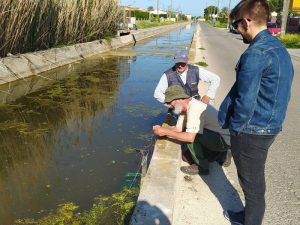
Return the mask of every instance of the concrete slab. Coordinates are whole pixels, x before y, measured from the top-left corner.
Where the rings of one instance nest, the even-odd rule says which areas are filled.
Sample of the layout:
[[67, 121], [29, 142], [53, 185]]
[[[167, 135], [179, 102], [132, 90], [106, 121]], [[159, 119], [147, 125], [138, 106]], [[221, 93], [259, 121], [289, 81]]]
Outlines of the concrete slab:
[[[238, 194], [232, 185], [228, 180], [226, 176], [226, 170], [221, 167], [216, 163], [212, 163], [210, 166], [210, 174], [207, 176], [201, 176], [197, 175], [193, 176], [189, 176], [182, 173], [178, 174], [178, 187], [174, 209], [173, 225], [230, 225], [230, 222], [223, 217], [223, 210], [229, 208], [235, 210], [239, 210], [242, 208], [242, 204]], [[187, 165], [186, 163], [182, 162], [182, 165]]]

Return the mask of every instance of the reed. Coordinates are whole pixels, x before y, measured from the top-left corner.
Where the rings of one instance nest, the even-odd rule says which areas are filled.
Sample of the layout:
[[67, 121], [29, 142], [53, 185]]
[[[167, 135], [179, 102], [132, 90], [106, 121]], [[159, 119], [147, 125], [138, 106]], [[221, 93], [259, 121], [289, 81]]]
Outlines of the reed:
[[0, 56], [2, 57], [10, 53], [14, 54], [45, 49], [56, 46], [65, 45], [95, 40], [103, 38], [107, 35], [115, 33], [121, 18], [121, 11], [117, 0], [0, 0]]

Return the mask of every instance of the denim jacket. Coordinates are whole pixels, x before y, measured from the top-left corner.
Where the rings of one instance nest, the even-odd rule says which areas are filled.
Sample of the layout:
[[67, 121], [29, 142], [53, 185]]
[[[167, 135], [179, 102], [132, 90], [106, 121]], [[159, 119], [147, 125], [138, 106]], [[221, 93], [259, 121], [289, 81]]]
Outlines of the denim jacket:
[[270, 34], [267, 30], [263, 30], [254, 38], [247, 49], [241, 56], [236, 68], [236, 81], [230, 91], [221, 104], [218, 116], [219, 122], [223, 129], [229, 128], [230, 132], [234, 134], [244, 133], [248, 134], [265, 135], [275, 135], [281, 131], [291, 93], [291, 88], [294, 72], [290, 56], [286, 49], [278, 39]]

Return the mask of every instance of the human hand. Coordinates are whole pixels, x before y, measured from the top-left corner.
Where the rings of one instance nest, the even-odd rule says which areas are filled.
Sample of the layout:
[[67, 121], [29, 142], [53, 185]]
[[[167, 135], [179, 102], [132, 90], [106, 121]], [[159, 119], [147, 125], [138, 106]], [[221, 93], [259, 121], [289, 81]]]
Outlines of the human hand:
[[206, 95], [204, 95], [201, 99], [202, 102], [206, 104], [210, 104], [209, 103], [211, 99]]
[[153, 127], [153, 133], [158, 136], [165, 136], [164, 131], [163, 133], [164, 129], [164, 127], [163, 129], [160, 125], [156, 125], [154, 126]]
[[170, 109], [174, 107], [170, 104], [166, 103], [164, 105], [168, 108]]

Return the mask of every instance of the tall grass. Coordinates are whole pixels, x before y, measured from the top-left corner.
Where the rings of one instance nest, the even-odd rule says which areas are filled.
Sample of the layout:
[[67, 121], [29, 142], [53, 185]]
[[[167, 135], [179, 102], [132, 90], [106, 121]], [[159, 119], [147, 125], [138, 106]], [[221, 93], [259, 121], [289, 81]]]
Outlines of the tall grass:
[[94, 40], [103, 38], [105, 35], [115, 33], [121, 17], [121, 12], [117, 0], [0, 0], [0, 56], [5, 56], [9, 52], [14, 54], [44, 49], [59, 45], [64, 45]]

